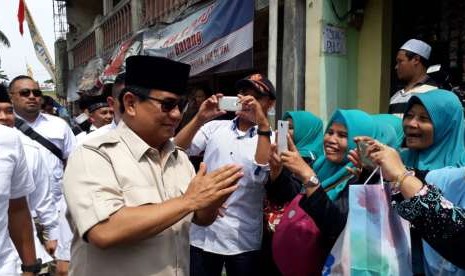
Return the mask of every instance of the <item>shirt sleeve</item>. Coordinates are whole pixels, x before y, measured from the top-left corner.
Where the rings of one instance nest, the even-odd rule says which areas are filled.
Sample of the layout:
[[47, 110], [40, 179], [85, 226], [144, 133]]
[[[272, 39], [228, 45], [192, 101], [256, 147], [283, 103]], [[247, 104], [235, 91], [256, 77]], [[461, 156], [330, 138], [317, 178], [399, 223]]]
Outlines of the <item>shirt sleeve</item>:
[[260, 164], [258, 163], [254, 160], [253, 164], [254, 168], [251, 172], [250, 180], [251, 178], [253, 182], [258, 183], [262, 183], [264, 186], [268, 180], [270, 169], [270, 168], [269, 164]]
[[349, 185], [347, 185], [338, 198], [334, 201], [330, 200], [324, 189], [320, 185], [317, 189], [310, 197], [303, 196], [298, 205], [313, 219], [320, 230], [322, 237], [323, 244], [327, 251], [329, 252], [333, 246], [346, 225], [348, 214], [348, 189]]
[[65, 126], [64, 135], [64, 139], [63, 158], [66, 159], [67, 159], [76, 146], [76, 138], [70, 127], [66, 124]]
[[204, 152], [211, 133], [210, 124], [211, 123], [207, 123], [198, 130], [186, 152], [189, 156], [199, 156]]
[[455, 265], [465, 270], [465, 260], [461, 254], [465, 249], [465, 209], [456, 206], [442, 196], [441, 192], [437, 187], [427, 184], [412, 198], [405, 200], [399, 198], [393, 202], [394, 206], [402, 217], [410, 221], [419, 232], [424, 240], [442, 256]]
[[439, 189], [432, 185], [424, 185], [422, 189], [413, 197], [409, 199], [400, 201], [395, 201], [394, 205], [401, 216], [410, 221], [418, 228], [423, 229], [425, 239], [431, 239], [440, 237], [442, 239], [448, 239], [456, 234], [465, 230], [465, 210], [456, 206], [443, 197]]
[[34, 183], [36, 184], [36, 188], [33, 193], [29, 196], [29, 200], [34, 207], [34, 211], [39, 223], [44, 226], [47, 239], [52, 240], [58, 239], [58, 236], [59, 216], [57, 207], [53, 200], [50, 184], [50, 179], [49, 174], [45, 165], [45, 161], [41, 151], [38, 151], [36, 159], [36, 165], [33, 172]]
[[64, 177], [64, 193], [72, 219], [77, 229], [80, 236], [83, 237], [89, 229], [100, 222], [107, 220], [110, 216], [124, 206], [124, 201], [122, 192], [120, 189], [111, 164], [99, 151], [80, 146], [75, 151], [69, 158]]
[[14, 155], [15, 159], [12, 161], [15, 162], [11, 182], [10, 198], [15, 199], [23, 197], [28, 195], [34, 191], [35, 187], [27, 166], [26, 156], [21, 142], [19, 136], [15, 136], [12, 147], [14, 148]]

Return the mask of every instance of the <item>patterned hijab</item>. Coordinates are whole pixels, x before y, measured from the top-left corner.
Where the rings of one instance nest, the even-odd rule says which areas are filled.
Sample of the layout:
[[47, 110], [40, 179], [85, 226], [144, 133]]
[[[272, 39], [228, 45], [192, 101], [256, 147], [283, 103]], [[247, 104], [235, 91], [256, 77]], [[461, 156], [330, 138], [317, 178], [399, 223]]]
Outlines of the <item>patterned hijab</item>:
[[291, 118], [293, 122], [294, 132], [293, 139], [297, 149], [302, 157], [309, 157], [315, 159], [323, 155], [323, 124], [321, 119], [309, 112], [305, 111], [289, 111], [284, 114], [283, 119], [284, 120]]
[[406, 166], [413, 167], [422, 170], [430, 170], [442, 168], [447, 166], [460, 167], [465, 165], [464, 124], [464, 120], [463, 109], [459, 99], [454, 93], [445, 90], [438, 89], [415, 95], [409, 100], [404, 117], [414, 104], [421, 104], [427, 111], [431, 119], [433, 126], [433, 144], [426, 149], [419, 150], [407, 149], [401, 152], [401, 156]]
[[359, 136], [367, 136], [376, 138], [375, 122], [370, 115], [360, 110], [346, 110], [338, 109], [332, 116], [328, 124], [326, 132], [333, 123], [338, 123], [342, 124], [346, 127], [348, 136], [347, 139], [347, 147], [345, 156], [341, 163], [334, 163], [330, 161], [323, 155], [315, 161], [313, 168], [319, 179], [323, 188], [325, 189], [336, 184], [336, 186], [327, 191], [328, 197], [332, 200], [336, 199], [340, 193], [346, 186], [350, 178], [350, 176], [341, 181], [341, 179], [349, 175], [346, 167], [352, 165], [347, 158], [348, 150], [356, 148], [356, 144], [354, 141], [354, 137]]

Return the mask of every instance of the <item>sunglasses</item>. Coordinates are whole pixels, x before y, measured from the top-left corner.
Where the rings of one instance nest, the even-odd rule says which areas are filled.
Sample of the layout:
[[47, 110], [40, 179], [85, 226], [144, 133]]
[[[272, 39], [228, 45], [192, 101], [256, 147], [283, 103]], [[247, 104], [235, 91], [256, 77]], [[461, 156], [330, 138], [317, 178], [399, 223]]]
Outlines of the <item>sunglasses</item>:
[[42, 95], [42, 91], [38, 89], [22, 89], [18, 91], [18, 94], [22, 97], [29, 97], [31, 93], [32, 93], [34, 97], [41, 97]]
[[161, 110], [164, 112], [171, 112], [174, 108], [178, 107], [180, 112], [184, 112], [188, 102], [188, 100], [183, 98], [179, 99], [160, 99], [149, 96], [142, 96], [144, 97], [151, 100], [158, 102], [161, 106]]

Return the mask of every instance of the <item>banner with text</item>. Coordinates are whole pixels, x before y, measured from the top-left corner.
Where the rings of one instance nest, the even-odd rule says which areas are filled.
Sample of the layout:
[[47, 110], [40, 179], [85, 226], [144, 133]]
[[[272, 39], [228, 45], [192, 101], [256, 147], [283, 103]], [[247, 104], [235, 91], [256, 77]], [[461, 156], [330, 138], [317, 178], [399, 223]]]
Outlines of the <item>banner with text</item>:
[[55, 66], [44, 41], [36, 26], [28, 9], [24, 1], [25, 13], [25, 18], [27, 22], [33, 44], [37, 57], [42, 64], [45, 68], [51, 77], [54, 83], [56, 83], [55, 72]]
[[[182, 20], [160, 29], [150, 30], [144, 33], [143, 48], [145, 55], [160, 56], [191, 64], [191, 77], [206, 71], [213, 72], [222, 72], [248, 69], [253, 66], [253, 57], [252, 53], [253, 41], [254, 0], [219, 0], [195, 12]], [[232, 60], [240, 58], [240, 62]], [[227, 66], [228, 62], [232, 66]]]

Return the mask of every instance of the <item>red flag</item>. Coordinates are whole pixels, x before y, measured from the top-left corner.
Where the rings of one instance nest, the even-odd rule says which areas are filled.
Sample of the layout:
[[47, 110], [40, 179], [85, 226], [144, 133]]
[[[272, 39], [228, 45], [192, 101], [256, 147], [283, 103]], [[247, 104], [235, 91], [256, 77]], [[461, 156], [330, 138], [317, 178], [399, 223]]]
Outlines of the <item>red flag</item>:
[[21, 34], [22, 36], [23, 34], [23, 24], [25, 17], [25, 8], [23, 0], [19, 0], [18, 15], [17, 13], [19, 24], [19, 30]]

